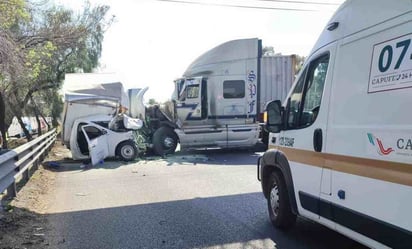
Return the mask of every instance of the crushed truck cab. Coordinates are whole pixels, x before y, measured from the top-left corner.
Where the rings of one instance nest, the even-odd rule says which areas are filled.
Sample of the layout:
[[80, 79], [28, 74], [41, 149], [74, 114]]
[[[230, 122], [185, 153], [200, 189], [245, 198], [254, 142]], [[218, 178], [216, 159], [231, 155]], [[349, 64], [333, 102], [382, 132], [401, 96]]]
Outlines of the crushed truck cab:
[[[134, 160], [139, 153], [138, 138], [139, 136], [137, 130], [141, 129], [143, 125], [142, 121], [138, 119], [134, 119], [121, 112], [125, 104], [122, 105], [122, 100], [123, 86], [119, 83], [110, 83], [108, 84], [102, 84], [95, 88], [82, 89], [77, 92], [66, 93], [62, 118], [63, 125], [62, 134], [62, 141], [65, 146], [71, 150], [73, 160], [91, 160], [92, 165], [97, 164], [108, 157], [118, 157], [126, 161]], [[83, 77], [87, 77], [86, 73]]]
[[135, 144], [134, 135], [132, 131], [128, 130], [111, 130], [108, 125], [113, 118], [109, 116], [98, 115], [76, 119], [72, 126], [70, 140], [70, 147], [73, 159], [77, 160], [81, 160], [90, 158], [93, 165], [97, 164], [107, 157], [114, 157], [118, 156], [124, 160], [131, 160], [135, 158], [137, 154], [137, 147]]

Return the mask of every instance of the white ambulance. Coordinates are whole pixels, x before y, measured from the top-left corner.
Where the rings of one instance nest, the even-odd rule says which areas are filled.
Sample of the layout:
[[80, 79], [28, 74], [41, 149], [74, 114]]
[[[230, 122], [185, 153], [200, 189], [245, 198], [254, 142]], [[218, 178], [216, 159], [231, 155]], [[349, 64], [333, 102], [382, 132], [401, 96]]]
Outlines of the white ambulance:
[[348, 0], [339, 8], [326, 27], [306, 61], [284, 103], [275, 100], [267, 105], [267, 127], [270, 131], [269, 144], [270, 149], [258, 160], [258, 177], [262, 184], [263, 192], [267, 200], [270, 219], [276, 227], [290, 227], [298, 215], [320, 223], [372, 248], [412, 248], [412, 43], [412, 0]]

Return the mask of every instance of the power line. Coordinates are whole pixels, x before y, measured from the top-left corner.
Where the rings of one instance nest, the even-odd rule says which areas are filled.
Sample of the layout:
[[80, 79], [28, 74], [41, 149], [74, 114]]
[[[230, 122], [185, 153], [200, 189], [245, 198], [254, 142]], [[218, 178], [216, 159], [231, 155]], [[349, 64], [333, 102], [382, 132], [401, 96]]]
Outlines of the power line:
[[242, 8], [254, 9], [273, 10], [292, 11], [315, 11], [317, 10], [309, 9], [289, 8], [272, 7], [252, 6], [239, 5], [221, 4], [211, 3], [195, 2], [180, 0], [156, 0], [154, 1], [168, 2], [177, 3], [188, 4], [199, 5], [216, 6], [223, 7]]
[[319, 5], [341, 5], [338, 3], [322, 2], [318, 2], [302, 1], [284, 0], [254, 0], [254, 1], [271, 2], [288, 3], [304, 4]]

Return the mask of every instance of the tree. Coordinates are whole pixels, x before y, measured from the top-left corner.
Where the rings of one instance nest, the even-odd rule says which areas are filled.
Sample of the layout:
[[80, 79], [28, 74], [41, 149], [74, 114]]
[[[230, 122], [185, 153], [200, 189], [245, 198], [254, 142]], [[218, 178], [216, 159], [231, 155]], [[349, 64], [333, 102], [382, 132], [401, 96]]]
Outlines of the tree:
[[23, 0], [5, 0], [0, 2], [0, 131], [3, 138], [2, 141], [2, 147], [7, 148], [6, 132], [10, 123], [12, 118], [9, 110], [6, 109], [6, 93], [10, 88], [10, 80], [16, 75], [22, 73], [24, 66], [23, 56], [17, 43], [15, 42], [13, 34], [10, 29], [20, 20], [26, 21], [29, 15], [26, 8], [26, 2]]
[[58, 120], [63, 110], [63, 104], [62, 97], [58, 92], [53, 90], [53, 89], [43, 91], [38, 93], [42, 96], [38, 97], [45, 103], [49, 103], [46, 105], [42, 105], [44, 104], [40, 103], [41, 106], [43, 106], [43, 112], [44, 116], [51, 117], [52, 119], [52, 124], [49, 124], [45, 119], [46, 124], [49, 128], [50, 130], [50, 126], [57, 127], [58, 125]]
[[295, 69], [296, 75], [299, 73], [303, 66], [305, 59], [305, 57], [303, 56], [296, 55], [295, 58]]
[[148, 104], [151, 105], [155, 105], [160, 103], [158, 102], [153, 98], [150, 98], [152, 99], [149, 99]]
[[[88, 2], [82, 13], [77, 15], [71, 10], [62, 7], [46, 4], [42, 6], [36, 5], [34, 9], [27, 6], [32, 6], [30, 2], [22, 0], [8, 0], [4, 2], [11, 4], [3, 8], [0, 3], [0, 16], [9, 11], [15, 9], [5, 21], [8, 25], [1, 26], [0, 47], [4, 44], [7, 53], [0, 52], [0, 116], [7, 117], [6, 104], [9, 110], [18, 119], [29, 140], [30, 136], [23, 123], [21, 117], [26, 113], [34, 113], [41, 116], [45, 111], [40, 102], [36, 100], [36, 95], [41, 96], [42, 92], [49, 91], [48, 95], [55, 97], [63, 79], [65, 73], [80, 71], [89, 72], [98, 65], [98, 60], [101, 54], [103, 37], [104, 33], [111, 23], [113, 18], [106, 18], [109, 6], [100, 6], [92, 7]], [[1, 118], [0, 123], [0, 130], [5, 138], [4, 134], [11, 120]], [[52, 106], [60, 110], [61, 106], [58, 101], [54, 101]], [[3, 147], [8, 145], [3, 142]], [[50, 112], [55, 114], [56, 110]]]
[[15, 25], [18, 20], [28, 20], [29, 16], [29, 14], [27, 8], [27, 2], [24, 0], [2, 0], [0, 3], [0, 28], [2, 29], [2, 33], [5, 29], [7, 29]]
[[262, 50], [262, 55], [265, 56], [271, 56], [275, 55], [274, 47], [272, 46], [265, 46]]

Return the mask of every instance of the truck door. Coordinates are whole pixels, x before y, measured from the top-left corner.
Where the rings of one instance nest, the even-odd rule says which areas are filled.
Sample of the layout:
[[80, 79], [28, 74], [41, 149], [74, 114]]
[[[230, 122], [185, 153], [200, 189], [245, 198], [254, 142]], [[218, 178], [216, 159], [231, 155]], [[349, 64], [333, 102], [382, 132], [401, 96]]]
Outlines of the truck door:
[[178, 97], [176, 105], [178, 118], [180, 120], [183, 129], [186, 127], [194, 125], [201, 124], [200, 120], [201, 121], [207, 118], [207, 105], [206, 86], [206, 82], [204, 78], [202, 82], [202, 77], [198, 77], [194, 78], [186, 79], [178, 90]]
[[92, 165], [96, 165], [104, 159], [109, 155], [108, 148], [107, 131], [99, 129], [99, 128], [92, 125], [86, 125], [81, 127], [81, 129], [84, 135], [88, 145], [89, 154], [90, 156]]
[[324, 168], [324, 161], [321, 156], [321, 152], [324, 151], [329, 101], [330, 86], [332, 78], [332, 71], [327, 69], [332, 67], [336, 45], [336, 42], [319, 50], [316, 54], [312, 55], [299, 77], [287, 100], [285, 115], [285, 125], [286, 129], [280, 132], [277, 143], [288, 158], [293, 176], [296, 197], [299, 213], [310, 218], [315, 219], [328, 226], [334, 228], [334, 222], [324, 218], [319, 215], [321, 207], [318, 205], [312, 205], [322, 198], [330, 197], [331, 185], [331, 170]]

